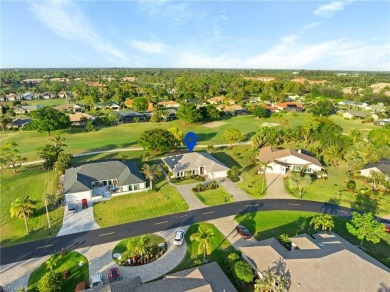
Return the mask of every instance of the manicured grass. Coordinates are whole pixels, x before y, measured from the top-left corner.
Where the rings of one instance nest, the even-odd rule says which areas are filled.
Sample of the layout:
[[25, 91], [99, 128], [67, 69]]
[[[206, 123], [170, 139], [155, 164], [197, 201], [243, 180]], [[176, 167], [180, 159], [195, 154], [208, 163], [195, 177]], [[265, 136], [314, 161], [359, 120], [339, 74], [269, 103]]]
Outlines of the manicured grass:
[[208, 145], [223, 144], [227, 142], [222, 139], [223, 131], [229, 128], [237, 128], [245, 136], [251, 135], [265, 122], [283, 122], [281, 126], [294, 126], [302, 123], [309, 115], [304, 113], [296, 116], [289, 114], [283, 115], [283, 119], [278, 117], [273, 117], [266, 119], [257, 119], [253, 116], [249, 115], [226, 118], [221, 120], [225, 124], [217, 128], [211, 128], [205, 127], [200, 124], [193, 124], [185, 125], [182, 121], [176, 120], [165, 123], [141, 123], [121, 124], [109, 127], [100, 127], [94, 132], [86, 132], [80, 128], [74, 128], [67, 130], [53, 131], [50, 137], [47, 133], [39, 133], [36, 131], [29, 131], [5, 132], [3, 135], [3, 141], [11, 141], [16, 142], [21, 153], [30, 160], [39, 160], [36, 149], [46, 144], [51, 143], [50, 139], [55, 135], [59, 134], [66, 139], [67, 146], [65, 150], [73, 154], [132, 147], [141, 147], [138, 143], [139, 136], [146, 130], [161, 128], [166, 129], [176, 127], [185, 133], [191, 131], [197, 134], [199, 144]]
[[[248, 230], [252, 232], [257, 240], [263, 240], [273, 237], [277, 238], [280, 234], [288, 234], [289, 236], [293, 236], [304, 233], [311, 234], [316, 232], [311, 228], [310, 223], [312, 217], [317, 215], [319, 213], [294, 211], [263, 211], [261, 212], [244, 214], [236, 216], [236, 220], [248, 228]], [[369, 242], [365, 241], [363, 245], [367, 249], [367, 253], [390, 267], [390, 234], [386, 233], [385, 237], [377, 244], [373, 244]], [[342, 218], [334, 217], [335, 227], [333, 231], [353, 244], [359, 244], [361, 242], [347, 232], [346, 225], [347, 220]]]
[[[358, 209], [362, 206], [367, 206], [374, 207], [375, 203], [362, 196], [360, 196], [355, 193], [347, 191], [346, 182], [350, 180], [347, 173], [348, 167], [346, 163], [342, 162], [338, 168], [333, 167], [329, 167], [327, 179], [317, 179], [305, 189], [305, 193], [302, 199], [325, 202], [328, 202], [349, 208]], [[378, 205], [378, 208], [376, 212], [377, 215], [390, 215], [390, 193], [386, 194], [382, 193], [382, 199]], [[353, 179], [356, 183], [357, 190], [366, 187], [371, 188], [371, 186], [364, 184], [362, 180], [357, 179]], [[294, 196], [301, 199], [297, 192], [288, 191]]]
[[[67, 269], [70, 273], [70, 277], [66, 280], [65, 280], [61, 291], [74, 291], [76, 286], [80, 282], [84, 282], [88, 285], [88, 279], [89, 275], [88, 262], [86, 258], [82, 255], [74, 251], [68, 251], [63, 257], [59, 254], [53, 255], [56, 264], [53, 270], [57, 273], [62, 273], [63, 270]], [[46, 265], [44, 262], [40, 267], [33, 272], [31, 274], [28, 281], [28, 291], [38, 291], [38, 284], [43, 275], [50, 271], [46, 269]], [[82, 261], [84, 263], [81, 267], [77, 264]]]
[[176, 189], [164, 180], [162, 180], [154, 186], [154, 190], [115, 197], [108, 201], [103, 201], [94, 205], [94, 214], [96, 222], [102, 227], [106, 227], [149, 218], [180, 212], [188, 210], [188, 206]]
[[343, 114], [338, 114], [336, 115], [332, 115], [328, 118], [343, 128], [343, 132], [347, 134], [349, 134], [353, 129], [357, 129], [361, 131], [362, 133], [366, 135], [373, 129], [377, 129], [379, 127], [370, 123], [362, 123], [362, 120], [358, 119], [354, 119], [350, 120], [346, 119], [341, 115]]
[[234, 146], [233, 148], [229, 148], [225, 147], [216, 149], [216, 152], [210, 154], [222, 162], [229, 167], [235, 166], [239, 167], [240, 171], [241, 182], [237, 183], [238, 186], [253, 197], [256, 198], [261, 198], [267, 193], [261, 194], [264, 176], [258, 173], [256, 168], [251, 161], [251, 158], [256, 155], [256, 151], [253, 150], [250, 145], [242, 145], [238, 146]]
[[195, 179], [186, 179], [178, 182], [171, 182], [175, 185], [184, 185], [196, 183], [201, 183], [203, 182]]
[[197, 224], [194, 224], [189, 227], [186, 233], [185, 238], [187, 245], [187, 251], [183, 261], [172, 271], [168, 274], [175, 272], [187, 269], [194, 267], [194, 260], [199, 259], [203, 259], [203, 254], [198, 254], [198, 249], [199, 243], [195, 241], [190, 241], [190, 236], [198, 231], [199, 226], [203, 226], [212, 230], [214, 234], [210, 241], [211, 245], [211, 254], [206, 256], [209, 262], [216, 261], [219, 265], [229, 277], [232, 282], [231, 273], [226, 273], [229, 267], [226, 261], [227, 256], [231, 253], [236, 252], [234, 248], [230, 243], [220, 232], [213, 224], [205, 223], [201, 223]]
[[226, 192], [220, 185], [217, 189], [209, 189], [205, 191], [199, 192], [194, 192], [198, 199], [206, 205], [211, 206], [218, 205], [235, 201], [233, 197]]
[[[49, 215], [51, 219], [51, 230], [47, 229], [48, 226], [44, 201], [46, 194], [53, 194], [55, 190], [55, 175], [54, 171], [48, 171], [44, 170], [39, 166], [35, 165], [33, 166], [24, 166], [17, 169], [17, 173], [14, 175], [11, 169], [6, 169], [0, 177], [1, 188], [0, 213], [0, 223], [1, 245], [5, 246], [48, 237], [50, 232], [52, 237], [57, 234], [62, 225], [63, 215], [63, 206], [53, 210], [49, 208]], [[11, 204], [16, 199], [23, 196], [28, 196], [33, 200], [37, 202], [36, 205], [37, 209], [33, 217], [28, 220], [30, 234], [26, 235], [24, 220], [20, 220], [16, 218], [11, 218], [10, 213], [10, 208]]]
[[[133, 237], [122, 240], [114, 247], [112, 254], [118, 253], [122, 254], [121, 259], [121, 260], [125, 260], [127, 258], [136, 255], [131, 253], [130, 252], [127, 248], [127, 245], [130, 240], [138, 240], [143, 236], [141, 235], [142, 236]], [[164, 238], [154, 234], [147, 234], [146, 236], [149, 241], [146, 247], [151, 247], [156, 246], [161, 243], [165, 243], [165, 242]], [[119, 260], [115, 262], [119, 263]], [[114, 257], [113, 260], [115, 261]]]

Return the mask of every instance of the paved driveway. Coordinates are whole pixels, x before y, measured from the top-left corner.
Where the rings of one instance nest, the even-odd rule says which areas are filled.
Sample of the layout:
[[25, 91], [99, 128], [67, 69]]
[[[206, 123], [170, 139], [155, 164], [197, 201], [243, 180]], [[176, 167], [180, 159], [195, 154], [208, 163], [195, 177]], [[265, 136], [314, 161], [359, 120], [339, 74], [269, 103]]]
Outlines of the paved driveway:
[[197, 183], [192, 183], [194, 184], [178, 185], [172, 184], [179, 192], [188, 205], [190, 210], [198, 209], [208, 207], [202, 203], [196, 196], [192, 191], [192, 187], [193, 189]]
[[229, 179], [227, 178], [225, 178], [218, 181], [218, 182], [227, 192], [233, 196], [236, 201], [239, 201], [252, 200], [253, 198], [240, 188], [233, 182]]
[[284, 183], [283, 181], [284, 175], [276, 174], [266, 173], [267, 195], [261, 199], [296, 199], [296, 198], [290, 195], [289, 195], [285, 189]]
[[98, 229], [101, 227], [94, 221], [93, 207], [91, 202], [88, 202], [89, 207], [83, 210], [80, 202], [76, 204], [77, 208], [77, 213], [69, 212], [68, 211], [67, 205], [64, 209], [63, 225], [59, 232], [57, 236], [67, 235], [69, 234], [92, 230], [93, 229]]

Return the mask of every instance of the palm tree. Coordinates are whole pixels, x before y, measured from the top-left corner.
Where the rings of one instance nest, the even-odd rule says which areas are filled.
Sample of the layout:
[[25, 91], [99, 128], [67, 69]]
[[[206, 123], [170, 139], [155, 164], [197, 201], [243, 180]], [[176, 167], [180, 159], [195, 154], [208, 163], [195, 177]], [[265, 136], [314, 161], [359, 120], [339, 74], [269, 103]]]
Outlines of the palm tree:
[[350, 133], [350, 136], [353, 143], [355, 144], [361, 140], [362, 138], [362, 132], [357, 129], [353, 129]]
[[210, 241], [214, 234], [212, 230], [201, 225], [198, 229], [198, 232], [191, 235], [190, 238], [191, 241], [195, 241], [199, 242], [198, 250], [198, 254], [201, 254], [203, 251], [203, 259], [204, 261], [207, 253], [208, 256], [211, 252], [211, 245]]
[[36, 209], [35, 204], [35, 202], [29, 199], [29, 196], [24, 196], [20, 198], [17, 198], [11, 205], [10, 212], [12, 217], [16, 217], [19, 219], [24, 219], [25, 223], [26, 230], [26, 234], [30, 233], [29, 232], [27, 218], [31, 217]]
[[48, 269], [49, 269], [51, 274], [54, 274], [54, 267], [56, 266], [56, 262], [54, 261], [54, 257], [49, 258], [46, 262], [45, 262], [47, 270]]
[[263, 175], [264, 175], [263, 179], [262, 188], [262, 195], [264, 192], [265, 176], [266, 170], [268, 169], [273, 170], [272, 166], [270, 166], [270, 161], [264, 162], [259, 161], [259, 170], [260, 172], [263, 171]]
[[313, 217], [311, 221], [310, 220], [310, 225], [314, 225], [314, 229], [317, 230], [321, 228], [321, 230], [332, 230], [333, 226], [334, 228], [334, 223], [333, 218], [332, 216], [327, 214], [322, 214], [324, 215], [320, 215]]
[[268, 269], [267, 273], [266, 271], [262, 272], [262, 277], [256, 280], [254, 286], [256, 292], [283, 292], [288, 291], [288, 287], [290, 283], [290, 280], [286, 276], [274, 274], [276, 273]]
[[153, 187], [153, 180], [157, 178], [162, 176], [162, 174], [161, 170], [158, 165], [154, 165], [150, 166], [148, 164], [144, 164], [141, 170], [142, 172], [149, 181], [149, 186], [152, 191]]
[[333, 166], [337, 167], [339, 166], [339, 162], [342, 158], [343, 160], [344, 152], [345, 150], [340, 147], [335, 146], [337, 145], [332, 145], [330, 148], [325, 150], [324, 153], [325, 158], [333, 164]]

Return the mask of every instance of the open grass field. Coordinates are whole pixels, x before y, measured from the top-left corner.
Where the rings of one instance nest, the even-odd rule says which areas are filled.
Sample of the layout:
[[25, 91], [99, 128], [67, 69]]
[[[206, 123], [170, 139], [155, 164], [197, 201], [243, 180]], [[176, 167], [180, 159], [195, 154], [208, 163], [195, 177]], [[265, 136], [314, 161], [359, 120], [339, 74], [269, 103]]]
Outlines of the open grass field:
[[156, 217], [188, 210], [188, 206], [176, 189], [164, 180], [162, 180], [154, 186], [154, 190], [115, 197], [108, 201], [97, 202], [94, 206], [94, 211], [95, 221], [102, 227], [112, 226], [129, 222]]
[[201, 202], [208, 206], [211, 206], [223, 204], [235, 201], [233, 197], [230, 195], [220, 186], [218, 189], [210, 189], [205, 191], [199, 192], [194, 192], [194, 193]]
[[[49, 236], [49, 232], [46, 215], [44, 201], [46, 194], [53, 194], [55, 186], [55, 175], [53, 171], [46, 171], [37, 165], [32, 166], [24, 166], [17, 169], [17, 174], [13, 174], [12, 169], [6, 169], [0, 177], [1, 188], [0, 213], [0, 229], [1, 239], [0, 244], [3, 246], [15, 244], [44, 238]], [[33, 200], [37, 202], [36, 205], [37, 209], [33, 217], [28, 220], [30, 234], [26, 235], [24, 220], [20, 220], [16, 218], [11, 218], [10, 213], [10, 208], [11, 204], [16, 199], [23, 196], [28, 196]], [[61, 227], [64, 211], [62, 206], [53, 210], [49, 208], [49, 215], [51, 219], [51, 227], [50, 232], [52, 236], [56, 235]]]
[[[203, 226], [212, 230], [214, 234], [210, 241], [211, 245], [211, 253], [205, 256], [209, 262], [216, 261], [222, 269], [226, 272], [228, 265], [226, 261], [227, 256], [231, 253], [236, 251], [230, 243], [220, 232], [213, 224], [205, 223], [201, 223], [197, 224], [194, 224], [189, 227], [186, 233], [185, 238], [187, 245], [187, 251], [185, 256], [183, 260], [171, 273], [194, 267], [194, 260], [203, 259], [203, 254], [199, 254], [198, 251], [199, 243], [195, 241], [190, 241], [190, 236], [198, 231], [199, 226]], [[232, 282], [231, 275], [227, 274]]]
[[[344, 161], [338, 168], [332, 167], [328, 168], [328, 175], [327, 179], [318, 179], [306, 188], [302, 199], [325, 202], [327, 202], [350, 208], [364, 210], [368, 209], [376, 213], [376, 215], [390, 215], [390, 193], [381, 193], [382, 199], [379, 204], [369, 200], [362, 196], [347, 190], [346, 185], [346, 180], [349, 180], [347, 173], [347, 165]], [[372, 188], [358, 179], [353, 179], [356, 183], [357, 191], [363, 187]], [[294, 197], [301, 198], [298, 193], [289, 191]]]
[[216, 149], [214, 153], [210, 154], [222, 162], [228, 167], [237, 166], [240, 170], [240, 176], [242, 180], [241, 182], [237, 183], [238, 186], [253, 197], [256, 198], [260, 198], [265, 195], [261, 194], [262, 187], [264, 176], [257, 173], [257, 169], [256, 168], [251, 161], [251, 158], [256, 155], [256, 151], [252, 150], [250, 145], [242, 145], [238, 146], [234, 146], [233, 148], [224, 147]]
[[[288, 234], [289, 236], [293, 236], [304, 233], [311, 234], [316, 232], [310, 227], [310, 221], [312, 217], [318, 215], [318, 213], [293, 211], [263, 211], [265, 212], [250, 213], [236, 216], [236, 220], [240, 223], [247, 227], [254, 235], [257, 240], [263, 240], [273, 237], [277, 238], [280, 234]], [[390, 266], [390, 234], [386, 233], [385, 237], [377, 244], [373, 244], [366, 241], [362, 245], [367, 249], [367, 253], [388, 266]], [[332, 230], [336, 233], [353, 244], [360, 244], [360, 240], [349, 234], [346, 228], [346, 224], [347, 220], [338, 217], [334, 217], [335, 228]]]
[[379, 128], [379, 126], [374, 125], [371, 123], [362, 123], [362, 121], [358, 119], [353, 119], [351, 120], [345, 119], [342, 115], [338, 114], [337, 115], [333, 115], [328, 118], [343, 128], [343, 132], [347, 134], [348, 134], [354, 129], [356, 129], [360, 130], [366, 137], [368, 134], [370, 130]]
[[[63, 283], [61, 291], [67, 292], [68, 291], [75, 291], [76, 285], [80, 282], [85, 282], [88, 286], [89, 280], [88, 281], [89, 274], [88, 263], [87, 258], [82, 255], [74, 251], [69, 251], [63, 256], [59, 254], [53, 255], [56, 264], [54, 268], [54, 272], [61, 274], [63, 270], [67, 269], [70, 273], [70, 277]], [[30, 275], [28, 282], [28, 291], [38, 292], [38, 284], [40, 279], [49, 271], [46, 267], [46, 264], [44, 263]], [[81, 267], [77, 264], [82, 261], [84, 263]]]

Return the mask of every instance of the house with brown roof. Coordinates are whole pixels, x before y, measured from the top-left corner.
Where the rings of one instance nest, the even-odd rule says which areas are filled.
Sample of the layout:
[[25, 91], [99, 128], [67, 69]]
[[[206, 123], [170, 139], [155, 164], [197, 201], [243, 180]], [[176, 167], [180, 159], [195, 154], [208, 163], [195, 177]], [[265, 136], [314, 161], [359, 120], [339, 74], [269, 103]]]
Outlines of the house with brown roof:
[[222, 105], [222, 104], [217, 106], [217, 110], [226, 114], [227, 115], [242, 115], [250, 113], [248, 111], [248, 110], [239, 105], [233, 104], [235, 105]]
[[247, 246], [240, 248], [243, 259], [249, 263], [259, 277], [263, 277], [263, 273], [270, 270], [279, 275], [290, 278], [290, 286], [287, 291], [305, 291], [309, 292], [316, 291], [352, 291], [356, 292], [377, 291], [385, 291], [390, 285], [390, 269], [338, 235], [332, 232], [321, 232], [313, 235], [313, 237], [306, 234], [290, 237], [292, 244], [291, 250], [287, 249], [274, 238], [263, 240]]
[[[126, 100], [124, 103], [124, 105], [128, 108], [133, 108], [133, 105], [134, 99], [128, 99], [130, 100]], [[148, 106], [146, 111], [150, 112], [153, 111], [154, 108], [153, 103], [152, 104], [149, 100], [148, 102]]]
[[206, 100], [211, 104], [219, 104], [234, 105], [235, 103], [236, 102], [232, 99], [227, 98], [224, 96], [216, 96]]
[[314, 157], [304, 153], [301, 149], [297, 151], [290, 149], [280, 149], [274, 148], [270, 146], [266, 146], [259, 150], [259, 161], [262, 163], [268, 163], [269, 168], [263, 169], [263, 172], [270, 173], [284, 174], [288, 171], [300, 171], [304, 168], [306, 173], [316, 173], [323, 170], [322, 165], [320, 161]]
[[158, 102], [157, 106], [164, 108], [178, 108], [180, 107], [180, 103], [179, 103], [175, 101], [170, 100], [168, 101], [164, 101]]
[[302, 104], [301, 104], [297, 102], [282, 102], [284, 103], [279, 103], [275, 105], [279, 110], [284, 110], [288, 112], [301, 112], [305, 110], [305, 109]]
[[280, 109], [274, 106], [270, 105], [268, 105], [264, 104], [263, 107], [269, 110], [273, 113], [276, 113], [280, 111]]
[[351, 119], [355, 118], [360, 119], [364, 119], [368, 117], [372, 117], [374, 121], [378, 120], [379, 118], [380, 117], [376, 114], [370, 113], [372, 112], [364, 111], [348, 110], [347, 112], [343, 113], [343, 117], [346, 118]]
[[91, 120], [92, 122], [96, 118], [86, 113], [78, 112], [75, 113], [70, 115], [69, 118], [72, 125], [77, 126], [81, 126], [85, 125], [86, 121]]

